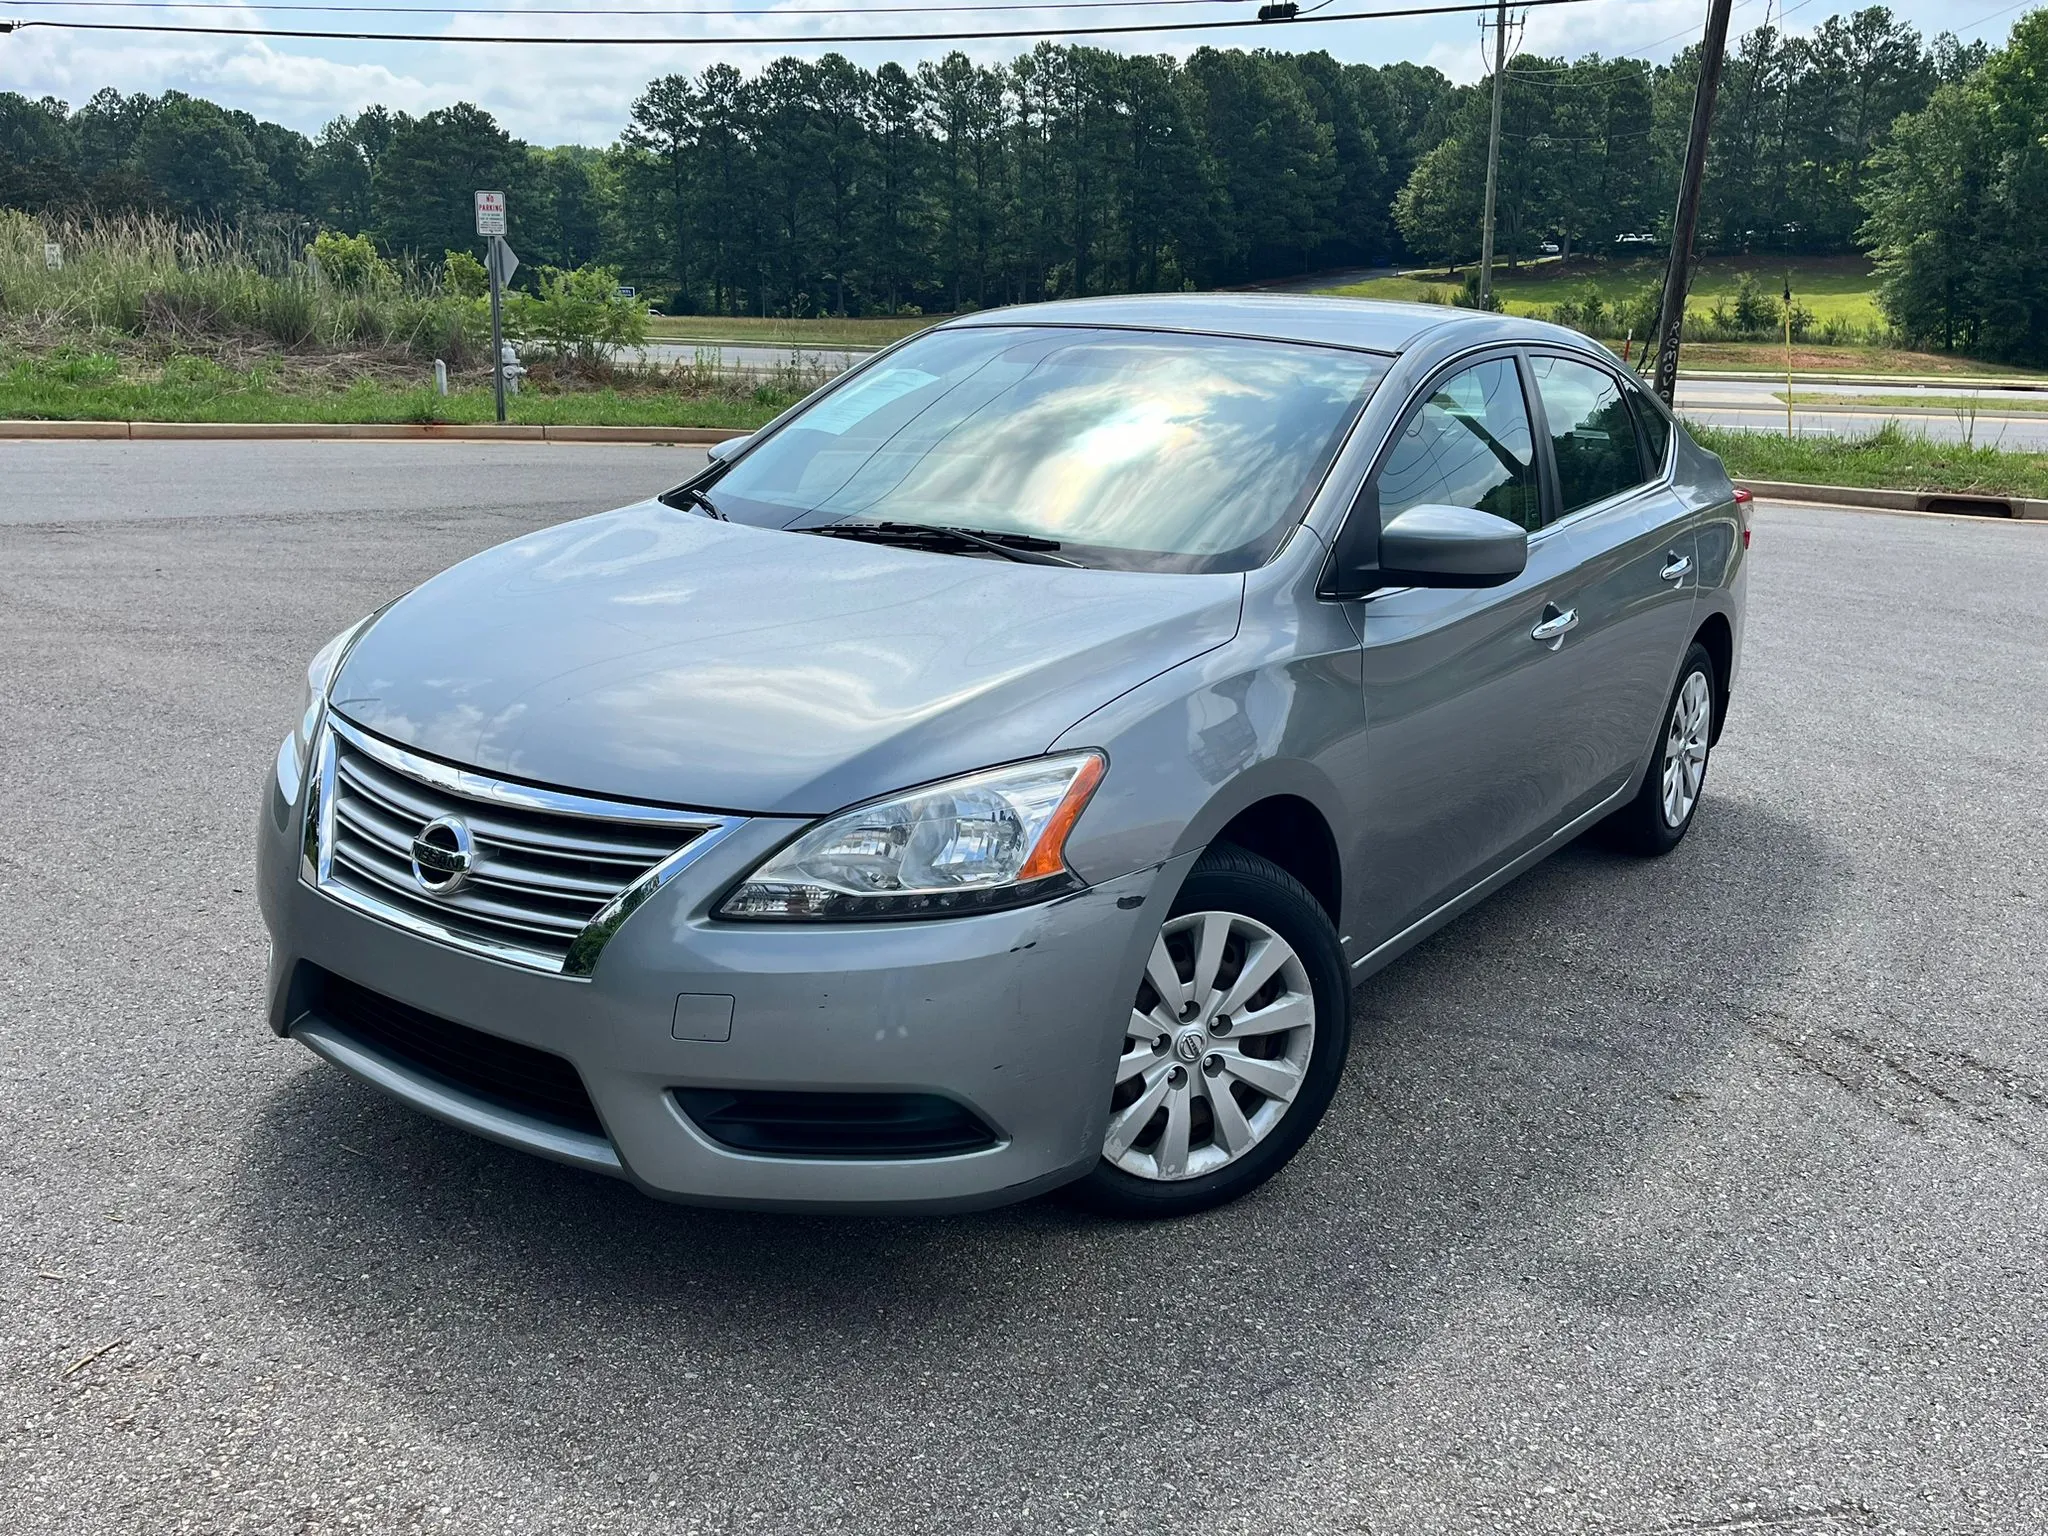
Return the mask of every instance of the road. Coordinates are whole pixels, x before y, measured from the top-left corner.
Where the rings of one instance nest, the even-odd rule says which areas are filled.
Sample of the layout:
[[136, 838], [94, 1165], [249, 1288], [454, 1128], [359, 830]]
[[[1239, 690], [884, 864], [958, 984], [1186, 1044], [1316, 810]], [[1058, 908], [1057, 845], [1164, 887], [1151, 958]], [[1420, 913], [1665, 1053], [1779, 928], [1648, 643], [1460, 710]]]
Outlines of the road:
[[[2002, 387], [1964, 389], [1939, 382], [1917, 385], [1823, 382], [1800, 379], [1795, 392], [1800, 396], [1840, 396], [1844, 403], [1830, 406], [1801, 399], [1795, 408], [1792, 430], [1799, 435], [1853, 436], [1867, 434], [1889, 421], [1941, 442], [1965, 441], [2014, 450], [2048, 450], [2048, 392]], [[861, 348], [796, 348], [762, 344], [652, 342], [633, 353], [636, 361], [666, 367], [702, 364], [763, 374], [779, 370], [794, 371], [809, 385], [835, 375], [870, 354]], [[1680, 377], [1677, 408], [1689, 420], [1716, 427], [1781, 432], [1787, 427], [1782, 380], [1732, 379], [1700, 374]], [[1326, 286], [1340, 278], [1354, 281], [1352, 273], [1299, 280]], [[1933, 404], [1897, 404], [1898, 397], [1928, 396]], [[1950, 403], [1959, 397], [1974, 398], [1974, 409], [1960, 411]], [[1856, 403], [1883, 396], [1885, 404]], [[1360, 268], [1361, 276], [1385, 274]], [[1299, 291], [1282, 284], [1273, 291]]]
[[869, 355], [871, 349], [834, 347], [794, 347], [750, 343], [676, 341], [655, 340], [628, 351], [631, 360], [658, 367], [699, 366], [763, 373], [785, 370], [819, 378], [835, 376]]
[[267, 1033], [261, 1017], [262, 934], [249, 888], [257, 796], [309, 653], [336, 628], [451, 561], [503, 537], [669, 483], [688, 451], [462, 444], [0, 444], [0, 1529], [30, 1533], [755, 1532], [1672, 1533], [2033, 1532], [2048, 1498], [2048, 1177], [2048, 827], [2040, 797], [2048, 734], [2048, 528], [1991, 521], [1759, 507], [1744, 674], [1694, 835], [1662, 863], [1567, 849], [1360, 990], [1357, 1046], [1333, 1113], [1294, 1168], [1238, 1207], [1166, 1227], [1107, 1226], [1053, 1202], [950, 1220], [829, 1220], [693, 1211], [469, 1138], [385, 1100]]
[[[2048, 392], [2011, 388], [1959, 389], [1956, 385], [1843, 384], [1800, 379], [1796, 388], [1792, 430], [1799, 435], [1854, 436], [1871, 432], [1888, 421], [1941, 442], [1971, 441], [1977, 445], [2038, 452], [2048, 448]], [[1784, 432], [1787, 424], [1783, 381], [1733, 380], [1700, 375], [1680, 378], [1676, 407], [1687, 420], [1717, 427]], [[1893, 402], [1917, 396], [1939, 403], [1902, 405]], [[1974, 408], [1959, 409], [1948, 403], [1958, 399], [1974, 400]], [[1838, 397], [1843, 404], [1817, 403], [1808, 397]], [[1860, 403], [1879, 398], [1886, 404]]]

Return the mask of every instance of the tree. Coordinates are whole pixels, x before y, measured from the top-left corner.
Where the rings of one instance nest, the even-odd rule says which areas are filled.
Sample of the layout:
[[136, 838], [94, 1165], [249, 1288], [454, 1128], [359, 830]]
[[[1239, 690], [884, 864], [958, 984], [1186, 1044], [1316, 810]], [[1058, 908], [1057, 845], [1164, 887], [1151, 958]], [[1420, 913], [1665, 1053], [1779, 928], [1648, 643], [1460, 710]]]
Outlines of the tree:
[[642, 214], [641, 226], [658, 228], [666, 235], [662, 243], [679, 310], [687, 307], [693, 272], [693, 162], [699, 143], [701, 97], [687, 75], [671, 74], [652, 82], [632, 106], [621, 144], [636, 153], [627, 176], [646, 206], [655, 210], [652, 218]]
[[173, 210], [192, 217], [235, 219], [265, 207], [271, 187], [263, 162], [240, 124], [216, 104], [169, 91], [149, 116], [135, 139], [135, 166]]
[[66, 204], [75, 199], [79, 186], [76, 159], [68, 129], [68, 110], [63, 102], [48, 97], [36, 102], [14, 92], [0, 92], [0, 205], [35, 211]]
[[1394, 219], [1409, 249], [1417, 255], [1455, 265], [1478, 253], [1484, 165], [1474, 154], [1470, 136], [1446, 139], [1422, 157], [1394, 200]]
[[1297, 77], [1271, 53], [1225, 51], [1205, 47], [1194, 52], [1186, 66], [1201, 128], [1226, 210], [1222, 223], [1223, 247], [1205, 268], [1203, 281], [1241, 281], [1302, 270], [1335, 226], [1341, 183], [1331, 126], [1318, 120]]
[[1212, 221], [1199, 135], [1189, 114], [1187, 95], [1172, 60], [1139, 55], [1121, 61], [1115, 70], [1113, 111], [1121, 137], [1110, 178], [1117, 189], [1115, 209], [1122, 232], [1121, 286], [1128, 291], [1180, 287]]
[[1310, 259], [1317, 265], [1330, 266], [1346, 263], [1377, 263], [1390, 254], [1389, 214], [1392, 186], [1387, 179], [1387, 165], [1370, 112], [1373, 105], [1383, 105], [1378, 93], [1362, 94], [1354, 76], [1327, 53], [1319, 51], [1285, 58], [1288, 65], [1300, 80], [1307, 100], [1318, 120], [1329, 127], [1336, 174], [1335, 203], [1328, 220], [1324, 246]]
[[865, 131], [872, 85], [870, 76], [835, 51], [819, 59], [813, 79], [820, 203], [818, 232], [821, 280], [833, 290], [835, 313], [847, 314], [849, 284], [859, 281], [860, 198], [872, 170], [873, 158]]
[[474, 193], [479, 190], [504, 190], [508, 199], [508, 222], [514, 235], [529, 208], [525, 205], [527, 148], [500, 128], [489, 113], [467, 102], [414, 118], [400, 113], [394, 120], [391, 138], [373, 167], [371, 200], [375, 230], [386, 248], [426, 254], [475, 245]]
[[739, 220], [753, 205], [745, 194], [750, 155], [742, 121], [743, 75], [729, 64], [715, 64], [706, 69], [698, 81], [700, 123], [695, 184], [712, 242], [712, 280], [714, 311], [726, 314], [738, 296], [737, 277], [740, 256], [748, 249]]
[[1868, 215], [1861, 234], [1876, 259], [1882, 283], [1879, 299], [1895, 325], [1911, 340], [1981, 350], [1992, 356], [2033, 363], [2048, 361], [2048, 276], [2039, 255], [2048, 245], [2048, 151], [2040, 126], [2048, 120], [2048, 13], [2036, 12], [2016, 25], [2010, 43], [1972, 74], [1938, 87], [1926, 107], [1897, 123], [1887, 144], [1875, 154], [1862, 198]]
[[927, 198], [923, 180], [929, 147], [920, 129], [920, 97], [915, 80], [897, 64], [887, 63], [876, 70], [874, 88], [869, 97], [869, 135], [874, 148], [875, 174], [870, 196], [866, 267], [886, 313], [898, 313], [911, 300], [924, 267], [922, 246]]
[[306, 173], [305, 211], [324, 226], [354, 232], [366, 231], [373, 223], [372, 186], [377, 163], [397, 127], [393, 116], [382, 106], [372, 106], [354, 118], [339, 117], [327, 123], [313, 143]]
[[746, 130], [754, 148], [755, 179], [766, 242], [759, 256], [764, 288], [762, 306], [793, 315], [809, 312], [812, 298], [812, 249], [819, 133], [813, 95], [813, 68], [787, 55], [770, 63], [745, 91]]

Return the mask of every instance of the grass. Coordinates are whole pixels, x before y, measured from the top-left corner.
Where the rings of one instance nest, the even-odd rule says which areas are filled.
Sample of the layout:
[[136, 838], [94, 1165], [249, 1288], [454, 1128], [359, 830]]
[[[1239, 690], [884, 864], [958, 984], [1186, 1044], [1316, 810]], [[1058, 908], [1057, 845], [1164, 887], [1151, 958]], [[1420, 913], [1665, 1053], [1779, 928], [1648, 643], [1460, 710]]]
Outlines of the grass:
[[[445, 397], [407, 375], [310, 372], [275, 363], [240, 369], [190, 355], [172, 356], [157, 367], [139, 366], [113, 353], [66, 350], [45, 357], [17, 357], [0, 367], [0, 418], [241, 423], [475, 423], [495, 420], [494, 397], [486, 379], [466, 378]], [[631, 425], [753, 428], [764, 422], [805, 393], [807, 380], [759, 381], [722, 378], [688, 369], [617, 374], [610, 384], [584, 385], [539, 374], [539, 382], [508, 400], [508, 418], [514, 422], [555, 425]]]
[[1790, 437], [1780, 434], [1688, 426], [1701, 445], [1720, 455], [1733, 478], [1922, 491], [2048, 498], [2048, 455], [1934, 441], [1890, 424], [1863, 438]]
[[[1867, 261], [1857, 257], [1798, 258], [1726, 257], [1702, 260], [1688, 300], [1688, 314], [1705, 316], [1718, 304], [1732, 305], [1740, 278], [1747, 273], [1775, 299], [1789, 270], [1795, 300], [1811, 311], [1819, 323], [1834, 317], [1858, 325], [1881, 325], [1884, 319], [1876, 304], [1876, 279]], [[1549, 259], [1495, 274], [1495, 290], [1510, 313], [1526, 315], [1579, 299], [1591, 287], [1611, 306], [1662, 282], [1666, 268], [1662, 258], [1595, 262], [1576, 257], [1567, 262]], [[1373, 279], [1328, 290], [1346, 296], [1421, 301], [1432, 291], [1445, 296], [1462, 284], [1465, 272], [1417, 270], [1392, 277]]]
[[771, 317], [693, 315], [655, 317], [649, 322], [651, 338], [659, 340], [826, 348], [847, 347], [879, 348], [935, 324], [947, 316], [931, 316], [794, 319]]
[[[39, 219], [16, 210], [0, 209], [0, 331], [20, 337], [122, 336], [170, 347], [239, 343], [308, 352], [381, 352], [462, 363], [485, 350], [480, 306], [442, 290], [439, 273], [410, 264], [379, 263], [375, 274], [351, 289], [337, 284], [292, 240], [275, 231], [244, 232], [225, 225], [191, 227], [154, 215], [122, 215], [93, 220]], [[54, 270], [45, 263], [45, 242], [59, 245], [64, 263]]]
[[[1889, 347], [1835, 347], [1795, 344], [1792, 361], [1796, 374], [1836, 374], [1946, 378], [2039, 378], [2043, 370], [1996, 364], [1947, 353], [1924, 353]], [[1718, 372], [1750, 372], [1784, 376], [1787, 356], [1781, 343], [1684, 342], [1681, 353], [1681, 373], [1694, 375]]]
[[[2007, 414], [2048, 412], [2048, 398], [2031, 399], [2003, 396], [1987, 401], [1977, 396], [1937, 394], [1837, 394], [1794, 390], [1792, 397], [1794, 405], [1894, 408], [1916, 408], [1962, 415], [1984, 411]], [[1776, 396], [1782, 401], [1786, 394], [1781, 389]]]

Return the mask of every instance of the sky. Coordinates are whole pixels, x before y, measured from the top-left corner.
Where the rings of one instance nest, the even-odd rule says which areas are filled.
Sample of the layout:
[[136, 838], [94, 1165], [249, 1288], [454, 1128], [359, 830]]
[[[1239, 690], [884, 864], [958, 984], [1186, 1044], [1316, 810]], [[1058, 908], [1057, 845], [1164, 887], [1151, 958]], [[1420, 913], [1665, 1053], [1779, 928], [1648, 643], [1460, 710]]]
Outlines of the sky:
[[[1141, 21], [1238, 19], [1255, 15], [1258, 0], [1142, 0], [1124, 5], [985, 9], [996, 0], [884, 0], [848, 14], [820, 14], [828, 6], [852, 11], [858, 0], [419, 0], [298, 0], [302, 4], [492, 7], [492, 15], [289, 12], [231, 0], [134, 9], [64, 0], [0, 0], [0, 17], [419, 32], [569, 36], [805, 38], [809, 43], [533, 47], [447, 43], [372, 43], [89, 32], [33, 27], [0, 37], [0, 89], [79, 104], [104, 85], [129, 93], [179, 89], [314, 134], [326, 121], [376, 102], [418, 114], [462, 99], [479, 103], [516, 135], [536, 144], [610, 143], [643, 85], [659, 75], [728, 62], [750, 71], [781, 52], [817, 57], [844, 33], [1034, 29]], [[1120, 51], [1186, 54], [1202, 44], [1327, 50], [1342, 61], [1382, 64], [1405, 59], [1435, 66], [1457, 81], [1472, 82], [1486, 70], [1478, 18], [1469, 14], [1395, 20], [1276, 24], [1207, 33], [1164, 33], [1070, 39]], [[1522, 47], [1546, 54], [1629, 54], [1662, 62], [1700, 34], [1706, 0], [1586, 0], [1528, 12]], [[1892, 9], [1929, 36], [1945, 30], [1998, 44], [2034, 0], [1893, 0]], [[981, 63], [1000, 62], [1030, 49], [1030, 37], [996, 41], [838, 45], [864, 66], [937, 57], [957, 46]], [[1798, 33], [1853, 5], [1847, 0], [1737, 0], [1730, 29], [1735, 36], [1771, 18]], [[630, 7], [748, 11], [745, 16], [603, 15]], [[1378, 9], [1401, 0], [1329, 0], [1331, 12]], [[918, 14], [892, 8], [946, 3], [978, 9]]]

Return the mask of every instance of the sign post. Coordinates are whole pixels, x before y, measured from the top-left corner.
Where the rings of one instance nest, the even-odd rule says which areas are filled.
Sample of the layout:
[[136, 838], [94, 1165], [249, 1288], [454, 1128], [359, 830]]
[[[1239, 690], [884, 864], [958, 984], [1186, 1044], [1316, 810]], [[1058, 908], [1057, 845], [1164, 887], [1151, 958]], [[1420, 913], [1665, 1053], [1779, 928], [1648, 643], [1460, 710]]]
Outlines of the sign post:
[[54, 271], [63, 269], [63, 251], [60, 243], [52, 241], [44, 241], [43, 251], [46, 269]]
[[507, 227], [506, 200], [503, 192], [478, 190], [475, 194], [476, 234], [489, 240], [486, 265], [488, 269], [495, 406], [496, 421], [503, 423], [506, 418], [502, 323], [502, 285], [510, 273], [499, 253], [511, 254], [503, 239]]

